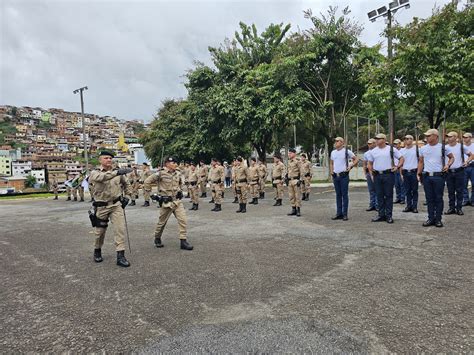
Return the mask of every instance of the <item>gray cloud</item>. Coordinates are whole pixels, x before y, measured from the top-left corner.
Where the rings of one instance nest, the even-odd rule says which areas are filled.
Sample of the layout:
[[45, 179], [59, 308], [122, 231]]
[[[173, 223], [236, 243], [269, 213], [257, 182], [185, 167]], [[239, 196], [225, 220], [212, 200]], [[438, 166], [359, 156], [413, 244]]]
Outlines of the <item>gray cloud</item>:
[[[134, 118], [150, 120], [163, 99], [173, 97], [185, 97], [186, 91], [182, 84], [185, 71], [193, 67], [194, 60], [210, 63], [207, 46], [218, 46], [227, 37], [232, 37], [240, 21], [256, 24], [261, 31], [270, 23], [291, 23], [293, 30], [309, 28], [310, 22], [303, 18], [303, 10], [312, 8], [314, 13], [325, 11], [329, 5], [336, 5], [342, 8], [349, 4], [354, 18], [365, 26], [363, 41], [372, 45], [381, 41], [380, 35], [384, 26], [383, 20], [372, 24], [367, 21], [366, 12], [389, 1], [339, 1], [321, 2], [297, 0], [252, 1], [248, 0], [236, 1], [96, 1], [0, 0], [1, 31], [0, 44], [0, 104], [25, 105], [63, 108], [67, 110], [79, 110], [79, 98], [72, 94], [72, 90], [84, 85], [90, 86], [85, 98], [86, 111], [103, 115], [109, 114], [122, 118]], [[397, 19], [402, 23], [408, 22], [413, 16], [428, 17], [436, 3], [431, 0], [412, 0], [412, 7], [397, 14]], [[437, 1], [441, 6], [449, 1]]]

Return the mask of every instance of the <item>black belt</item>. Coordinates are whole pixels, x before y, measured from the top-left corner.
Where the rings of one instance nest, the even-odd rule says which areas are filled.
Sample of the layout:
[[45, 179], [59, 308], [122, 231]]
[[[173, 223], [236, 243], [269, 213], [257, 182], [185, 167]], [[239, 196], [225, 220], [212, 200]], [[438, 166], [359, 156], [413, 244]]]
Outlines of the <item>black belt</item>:
[[464, 170], [464, 167], [458, 167], [460, 168], [453, 169], [449, 169], [449, 172], [452, 173], [456, 173]]
[[333, 176], [340, 177], [346, 176], [350, 174], [347, 172], [341, 172], [339, 173], [333, 173]]
[[206, 178], [206, 175], [201, 175], [202, 178]]
[[444, 176], [445, 174], [446, 173], [440, 172], [423, 172], [423, 176]]
[[300, 176], [295, 176], [297, 177], [289, 177], [289, 179], [294, 180], [299, 180], [300, 178]]
[[311, 175], [311, 173], [308, 173], [303, 176], [305, 177], [310, 177]]
[[387, 169], [387, 170], [380, 171], [374, 170], [373, 173], [375, 175], [379, 175], [379, 174], [383, 175], [384, 174], [388, 174], [393, 173], [391, 169]]
[[216, 184], [217, 184], [221, 183], [221, 179], [215, 181], [211, 181]]
[[95, 201], [91, 204], [95, 207], [103, 207], [107, 206], [112, 205], [120, 201], [121, 199], [121, 197], [117, 197], [117, 198], [112, 201], [112, 202], [99, 201]]
[[191, 186], [193, 186], [197, 185], [197, 182], [190, 182]]
[[247, 179], [243, 179], [241, 180], [237, 180], [237, 183], [247, 183]]
[[402, 172], [404, 173], [408, 173], [417, 172], [417, 169], [403, 169]]
[[258, 179], [254, 180], [256, 179], [252, 180], [252, 182], [258, 182], [260, 180]]

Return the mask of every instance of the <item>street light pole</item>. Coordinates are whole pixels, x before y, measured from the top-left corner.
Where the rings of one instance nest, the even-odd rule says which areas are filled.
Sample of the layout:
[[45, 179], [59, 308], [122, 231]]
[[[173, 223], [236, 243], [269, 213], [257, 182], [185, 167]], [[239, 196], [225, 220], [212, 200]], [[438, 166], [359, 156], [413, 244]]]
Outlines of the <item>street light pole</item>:
[[79, 88], [73, 91], [74, 94], [80, 93], [81, 109], [82, 122], [83, 134], [83, 138], [84, 154], [86, 169], [86, 174], [87, 174], [89, 170], [88, 157], [87, 136], [86, 138], [86, 125], [84, 115], [84, 108], [83, 91], [85, 90], [89, 90], [87, 86]]

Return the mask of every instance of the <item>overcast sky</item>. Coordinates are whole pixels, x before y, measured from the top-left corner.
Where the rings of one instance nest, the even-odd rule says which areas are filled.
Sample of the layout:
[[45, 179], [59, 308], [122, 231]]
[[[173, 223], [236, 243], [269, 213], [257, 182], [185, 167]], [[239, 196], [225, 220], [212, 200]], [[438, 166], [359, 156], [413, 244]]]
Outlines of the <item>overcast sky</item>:
[[[350, 5], [353, 17], [365, 27], [362, 40], [370, 46], [381, 41], [380, 35], [384, 26], [383, 19], [371, 24], [367, 19], [366, 12], [390, 2], [386, 0], [307, 1], [299, 0], [183, 1], [118, 1], [104, 0], [100, 1], [72, 0], [55, 1], [41, 0], [0, 0], [0, 104], [23, 106], [55, 107], [73, 111], [80, 111], [80, 98], [71, 91], [86, 84], [90, 88], [85, 93], [85, 111], [102, 115], [112, 115], [124, 119], [142, 119], [149, 122], [162, 101], [167, 98], [186, 97], [186, 91], [183, 85], [183, 74], [192, 67], [195, 60], [210, 63], [207, 46], [218, 46], [226, 38], [232, 38], [240, 20], [248, 24], [255, 23], [260, 31], [270, 23], [291, 23], [293, 31], [310, 28], [310, 21], [303, 18], [303, 10], [311, 8], [315, 14], [326, 10], [330, 5], [342, 7]], [[396, 18], [402, 24], [409, 22], [413, 16], [424, 18], [429, 16], [434, 6], [444, 5], [447, 0], [411, 0], [411, 9], [398, 12]]]

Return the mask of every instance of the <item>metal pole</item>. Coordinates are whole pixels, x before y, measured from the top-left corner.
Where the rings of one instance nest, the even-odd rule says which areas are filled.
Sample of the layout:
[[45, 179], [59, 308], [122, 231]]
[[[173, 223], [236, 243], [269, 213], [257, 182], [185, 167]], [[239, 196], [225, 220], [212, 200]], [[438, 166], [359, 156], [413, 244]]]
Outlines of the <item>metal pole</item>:
[[[393, 55], [392, 36], [392, 11], [388, 10], [387, 14], [388, 20], [387, 28], [388, 44], [388, 56], [389, 66], [392, 62]], [[395, 116], [393, 105], [393, 100], [390, 100], [389, 104], [390, 106], [388, 113], [388, 123], [391, 136], [392, 135], [393, 135], [395, 129], [394, 124], [394, 114]]]
[[88, 157], [87, 137], [86, 136], [86, 124], [84, 115], [84, 111], [83, 88], [80, 89], [81, 109], [82, 118], [83, 132], [83, 137], [84, 153], [86, 168], [86, 175], [87, 175], [89, 170]]

